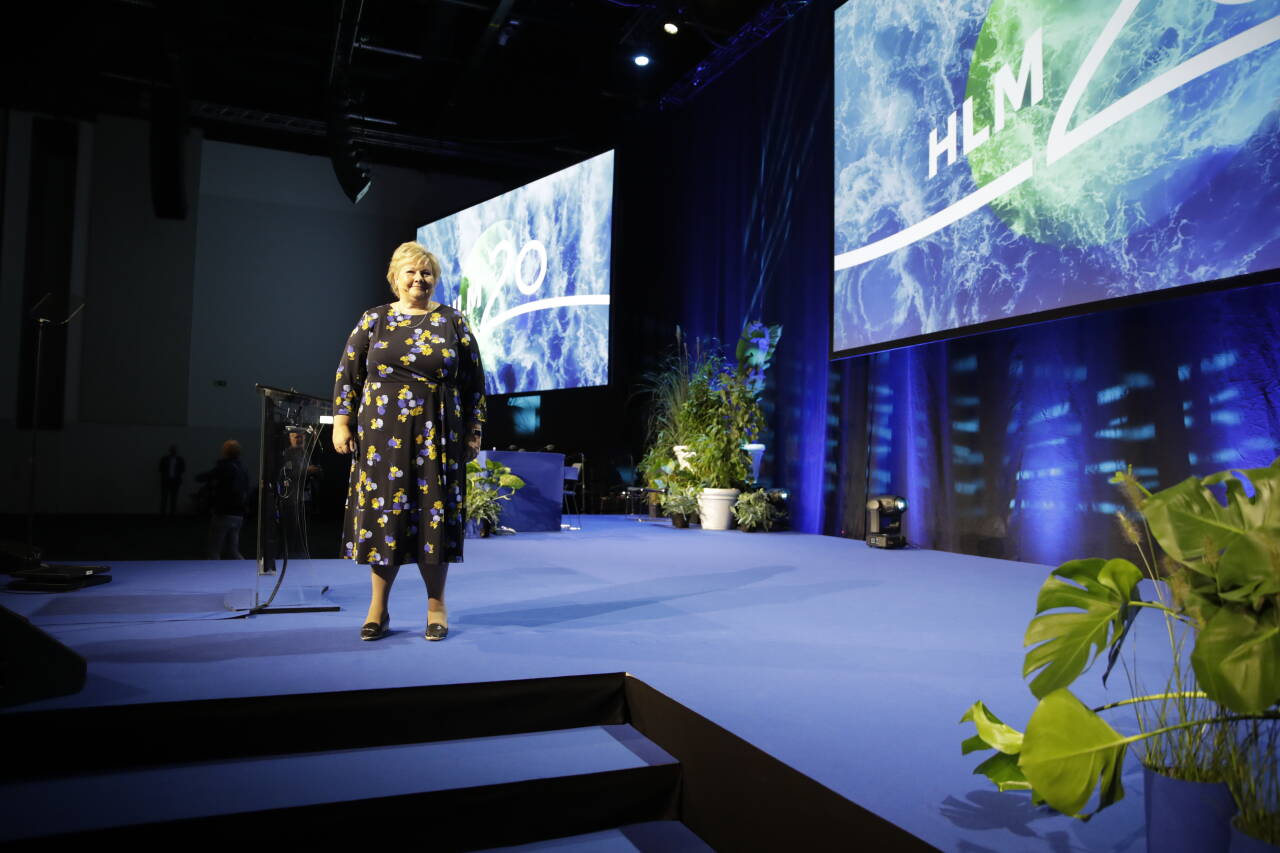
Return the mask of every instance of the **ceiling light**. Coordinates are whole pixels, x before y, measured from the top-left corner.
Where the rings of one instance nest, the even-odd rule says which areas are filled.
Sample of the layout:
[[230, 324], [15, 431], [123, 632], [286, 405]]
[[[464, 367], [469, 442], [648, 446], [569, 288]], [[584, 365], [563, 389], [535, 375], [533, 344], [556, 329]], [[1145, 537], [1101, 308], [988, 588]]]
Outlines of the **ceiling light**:
[[650, 58], [645, 54], [642, 53], [634, 55], [633, 59], [634, 64], [641, 67], [647, 66], [650, 62]]
[[671, 35], [676, 35], [679, 31], [679, 27], [674, 21], [669, 21], [664, 23], [663, 28], [665, 32]]

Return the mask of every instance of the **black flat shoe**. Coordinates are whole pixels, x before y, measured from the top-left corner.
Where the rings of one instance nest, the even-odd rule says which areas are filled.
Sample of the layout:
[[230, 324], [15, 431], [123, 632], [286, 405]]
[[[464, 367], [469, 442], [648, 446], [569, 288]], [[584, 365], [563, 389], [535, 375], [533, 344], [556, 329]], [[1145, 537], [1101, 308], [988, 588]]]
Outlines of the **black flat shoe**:
[[426, 631], [424, 635], [425, 639], [431, 641], [437, 641], [445, 639], [448, 634], [448, 627], [439, 623], [430, 623], [427, 627]]
[[364, 641], [371, 641], [380, 639], [388, 633], [389, 629], [389, 613], [386, 613], [381, 623], [370, 622], [363, 625], [360, 632], [360, 639]]

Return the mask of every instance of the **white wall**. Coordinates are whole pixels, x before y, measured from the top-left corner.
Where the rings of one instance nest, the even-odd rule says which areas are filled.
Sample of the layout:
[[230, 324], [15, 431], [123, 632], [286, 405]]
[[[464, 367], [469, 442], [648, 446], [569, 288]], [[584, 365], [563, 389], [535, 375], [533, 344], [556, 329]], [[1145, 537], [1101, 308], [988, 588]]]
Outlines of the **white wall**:
[[[212, 465], [222, 439], [239, 438], [252, 471], [256, 465], [259, 410], [255, 382], [328, 397], [342, 343], [362, 310], [390, 297], [383, 275], [391, 251], [420, 225], [510, 188], [499, 183], [376, 166], [371, 191], [354, 207], [341, 193], [328, 159], [205, 140], [193, 133], [188, 146], [188, 218], [183, 221], [158, 220], [151, 210], [145, 121], [106, 117], [82, 127], [72, 291], [83, 292], [87, 307], [70, 339], [65, 429], [41, 433], [37, 512], [146, 513], [158, 511], [157, 461], [169, 444], [177, 444], [187, 461], [188, 477]], [[0, 260], [0, 440], [9, 448], [0, 464], [0, 512], [26, 512], [29, 432], [14, 429], [18, 334], [25, 315], [21, 307], [30, 149], [31, 116], [11, 114], [3, 250]]]

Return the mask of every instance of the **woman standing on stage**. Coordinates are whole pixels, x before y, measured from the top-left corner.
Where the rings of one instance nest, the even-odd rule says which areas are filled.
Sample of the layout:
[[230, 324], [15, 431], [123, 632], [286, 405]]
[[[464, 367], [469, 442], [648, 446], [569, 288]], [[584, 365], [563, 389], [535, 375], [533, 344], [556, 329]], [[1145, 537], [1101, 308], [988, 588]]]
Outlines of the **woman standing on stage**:
[[442, 640], [449, 633], [444, 593], [449, 563], [462, 561], [465, 517], [466, 464], [479, 450], [485, 413], [484, 376], [480, 355], [465, 318], [457, 310], [430, 300], [441, 270], [437, 258], [417, 242], [406, 242], [395, 249], [386, 274], [397, 301], [366, 310], [349, 336], [335, 379], [333, 440], [336, 451], [353, 454], [344, 527], [344, 556], [371, 567], [372, 594], [367, 619], [360, 632], [362, 641], [382, 638], [389, 629], [388, 596], [401, 564], [416, 563], [426, 585], [428, 597], [426, 640]]

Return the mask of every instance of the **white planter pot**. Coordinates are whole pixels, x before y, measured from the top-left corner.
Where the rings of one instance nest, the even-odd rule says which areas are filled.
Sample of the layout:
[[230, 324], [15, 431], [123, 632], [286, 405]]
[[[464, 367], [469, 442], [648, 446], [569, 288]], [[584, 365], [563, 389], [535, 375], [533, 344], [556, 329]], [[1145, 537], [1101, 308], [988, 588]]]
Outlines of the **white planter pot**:
[[756, 483], [759, 479], [759, 471], [762, 459], [766, 446], [761, 443], [750, 443], [743, 445], [742, 449], [748, 452], [751, 459], [751, 482]]
[[740, 494], [738, 489], [725, 489], [703, 488], [699, 494], [698, 499], [701, 528], [709, 530], [729, 530], [732, 520], [732, 507]]

